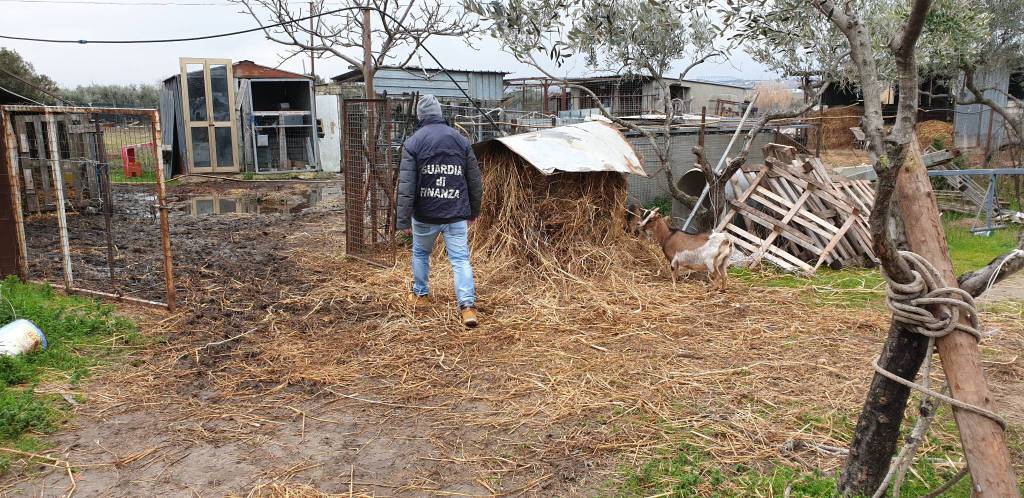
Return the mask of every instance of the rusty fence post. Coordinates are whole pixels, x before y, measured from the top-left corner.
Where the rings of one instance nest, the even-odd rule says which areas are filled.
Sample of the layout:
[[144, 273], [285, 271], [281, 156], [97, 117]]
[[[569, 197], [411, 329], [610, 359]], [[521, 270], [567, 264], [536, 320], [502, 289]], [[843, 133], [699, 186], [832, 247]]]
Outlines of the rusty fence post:
[[163, 267], [165, 278], [165, 288], [167, 309], [173, 312], [176, 308], [176, 291], [174, 283], [172, 253], [169, 231], [169, 207], [166, 202], [166, 194], [165, 175], [162, 157], [162, 143], [161, 130], [158, 111], [153, 110], [148, 113], [151, 120], [152, 139], [156, 168], [158, 207], [160, 220], [161, 239], [163, 258]]

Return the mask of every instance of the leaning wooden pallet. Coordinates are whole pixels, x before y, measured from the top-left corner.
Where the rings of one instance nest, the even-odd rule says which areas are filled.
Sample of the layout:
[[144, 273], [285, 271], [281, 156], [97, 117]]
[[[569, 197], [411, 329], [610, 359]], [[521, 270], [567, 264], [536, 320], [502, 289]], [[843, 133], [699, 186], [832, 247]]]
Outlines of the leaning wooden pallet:
[[867, 218], [872, 202], [869, 184], [834, 182], [823, 165], [815, 159], [797, 155], [791, 147], [771, 144], [765, 148], [766, 165], [746, 168], [741, 171], [742, 179], [730, 179], [733, 188], [738, 194], [730, 203], [717, 228], [732, 235], [738, 249], [749, 257], [751, 267], [767, 261], [786, 270], [813, 273], [822, 265], [842, 265], [872, 257]]

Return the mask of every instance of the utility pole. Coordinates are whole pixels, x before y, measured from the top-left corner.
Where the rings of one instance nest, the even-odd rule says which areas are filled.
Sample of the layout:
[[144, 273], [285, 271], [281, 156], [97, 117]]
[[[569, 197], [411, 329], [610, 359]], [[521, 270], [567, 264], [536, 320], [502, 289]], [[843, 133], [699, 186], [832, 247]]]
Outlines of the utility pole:
[[363, 68], [362, 68], [364, 79], [365, 90], [367, 99], [375, 99], [375, 94], [373, 84], [373, 79], [374, 65], [372, 55], [372, 48], [371, 9], [365, 9], [362, 11], [363, 17], [362, 27], [363, 31]]
[[[314, 1], [309, 1], [310, 23], [310, 46], [313, 47], [314, 43], [315, 23], [316, 19], [312, 16], [315, 16], [314, 9]], [[311, 49], [310, 52], [310, 74], [313, 78], [315, 84], [316, 84], [315, 63], [315, 50]]]

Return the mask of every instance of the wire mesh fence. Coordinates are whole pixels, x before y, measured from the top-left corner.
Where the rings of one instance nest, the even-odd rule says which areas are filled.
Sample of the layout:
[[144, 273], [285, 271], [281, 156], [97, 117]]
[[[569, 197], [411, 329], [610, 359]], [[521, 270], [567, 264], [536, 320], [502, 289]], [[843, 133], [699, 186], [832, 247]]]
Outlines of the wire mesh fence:
[[26, 106], [3, 106], [4, 137], [8, 150], [7, 164], [15, 176], [22, 255], [21, 272], [24, 278], [63, 286], [66, 290], [97, 294], [173, 307], [174, 296], [167, 214], [161, 209], [164, 185], [155, 111], [141, 110]]
[[398, 170], [401, 159], [401, 149], [405, 139], [416, 130], [415, 99], [345, 99], [342, 106], [345, 197], [346, 255], [384, 266], [394, 264], [396, 244], [395, 235]]
[[313, 170], [317, 163], [314, 145], [316, 129], [309, 114], [299, 113], [291, 114], [280, 112], [266, 114], [255, 113], [252, 123], [253, 135], [255, 143], [254, 154], [255, 170], [260, 172], [269, 171]]

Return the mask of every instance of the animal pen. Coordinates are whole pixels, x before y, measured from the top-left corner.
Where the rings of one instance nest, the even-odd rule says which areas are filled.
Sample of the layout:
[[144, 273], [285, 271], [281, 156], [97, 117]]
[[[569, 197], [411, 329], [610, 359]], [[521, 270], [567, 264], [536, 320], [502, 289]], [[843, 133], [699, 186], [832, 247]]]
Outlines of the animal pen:
[[[18, 275], [24, 280], [54, 284], [70, 291], [174, 309], [175, 296], [163, 167], [158, 113], [153, 110], [8, 105], [0, 108], [0, 122], [7, 153], [3, 159], [12, 185], [18, 249]], [[153, 252], [143, 241], [159, 241], [160, 250]]]
[[160, 98], [160, 110], [162, 118], [163, 142], [171, 152], [168, 162], [168, 175], [191, 173], [233, 173], [241, 171], [260, 173], [287, 171], [313, 171], [319, 168], [319, 147], [313, 82], [309, 77], [259, 65], [249, 61], [233, 62], [225, 59], [199, 59], [181, 58], [180, 63], [181, 72], [164, 80]]

